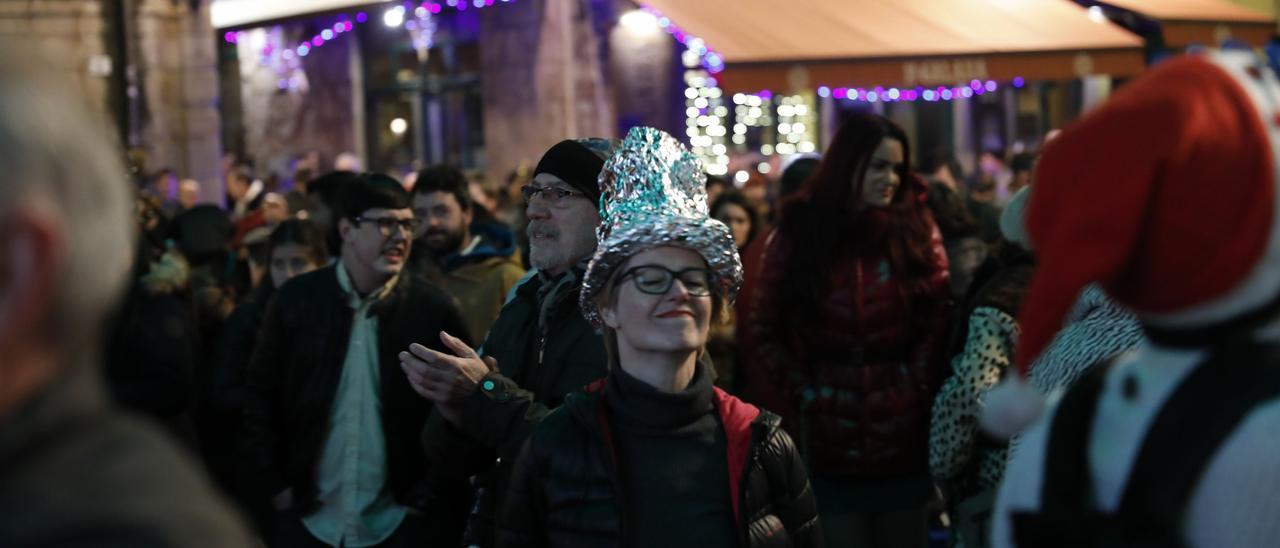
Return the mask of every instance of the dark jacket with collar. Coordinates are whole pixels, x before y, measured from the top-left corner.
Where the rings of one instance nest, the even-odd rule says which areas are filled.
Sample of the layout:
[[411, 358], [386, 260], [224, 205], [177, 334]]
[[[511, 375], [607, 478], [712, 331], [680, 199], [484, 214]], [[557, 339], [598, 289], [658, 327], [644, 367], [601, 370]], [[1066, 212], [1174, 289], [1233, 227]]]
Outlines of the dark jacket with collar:
[[[541, 547], [620, 546], [628, 537], [627, 511], [618, 492], [626, 487], [619, 484], [609, 413], [602, 381], [581, 392], [570, 395], [563, 406], [545, 418], [528, 441], [513, 470], [510, 489], [497, 533], [498, 547]], [[816, 504], [805, 469], [790, 437], [779, 426], [781, 420], [716, 388], [714, 402], [726, 435], [730, 494], [738, 530], [737, 547], [825, 546]]]
[[[465, 478], [492, 469], [495, 456], [502, 459], [501, 466], [491, 474], [490, 494], [484, 498], [488, 509], [501, 504], [510, 467], [527, 437], [544, 417], [563, 402], [567, 395], [605, 376], [607, 359], [601, 337], [584, 318], [578, 305], [579, 280], [549, 306], [545, 326], [539, 326], [541, 307], [539, 291], [548, 280], [535, 276], [517, 288], [514, 298], [504, 306], [484, 342], [484, 354], [497, 360], [498, 370], [485, 377], [476, 393], [464, 401], [462, 424], [457, 428], [436, 415], [431, 418], [423, 435], [424, 444], [433, 468], [432, 490], [446, 499], [457, 489], [466, 489]], [[479, 525], [479, 542], [487, 538], [487, 527]], [[491, 512], [481, 510], [481, 519], [491, 518]]]
[[258, 545], [248, 530], [203, 475], [197, 464], [154, 425], [109, 405], [94, 368], [82, 365], [65, 370], [60, 378], [0, 420], [0, 545], [6, 548], [84, 546], [132, 548], [139, 547], [250, 547]]
[[[246, 374], [247, 392], [244, 447], [251, 467], [256, 470], [266, 496], [292, 487], [295, 507], [305, 515], [317, 509], [317, 466], [327, 436], [330, 415], [344, 365], [355, 310], [350, 307], [336, 277], [339, 263], [292, 279], [281, 288], [268, 307], [256, 349]], [[469, 341], [462, 319], [449, 298], [424, 281], [405, 272], [390, 291], [371, 310], [378, 318], [378, 346], [382, 425], [385, 432], [388, 488], [400, 505], [419, 506], [425, 469], [422, 448], [415, 442], [431, 411], [431, 404], [413, 391], [399, 365], [398, 354], [414, 342], [445, 352], [438, 333], [443, 330]]]

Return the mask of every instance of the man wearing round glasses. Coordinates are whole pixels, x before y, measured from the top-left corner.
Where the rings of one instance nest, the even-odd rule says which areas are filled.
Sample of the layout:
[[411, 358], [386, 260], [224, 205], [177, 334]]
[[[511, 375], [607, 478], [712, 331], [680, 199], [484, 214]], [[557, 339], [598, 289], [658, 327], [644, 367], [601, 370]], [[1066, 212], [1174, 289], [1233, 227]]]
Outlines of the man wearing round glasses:
[[381, 174], [358, 175], [343, 187], [338, 225], [342, 243], [339, 259], [334, 265], [295, 277], [281, 287], [265, 315], [261, 336], [246, 377], [252, 396], [247, 405], [245, 423], [248, 458], [259, 474], [258, 482], [279, 513], [275, 541], [284, 547], [323, 544], [334, 546], [423, 545], [428, 532], [444, 544], [451, 526], [459, 537], [462, 529], [434, 512], [422, 512], [420, 493], [425, 489], [424, 451], [416, 441], [433, 406], [416, 395], [397, 369], [397, 351], [419, 341], [443, 350], [437, 334], [446, 331], [467, 340], [466, 324], [449, 297], [424, 280], [403, 272], [416, 226], [409, 197], [397, 181]]
[[[522, 189], [529, 220], [530, 261], [538, 272], [516, 288], [514, 297], [504, 306], [483, 344], [484, 362], [473, 349], [443, 334], [440, 338], [450, 347], [451, 353], [434, 352], [416, 344], [400, 354], [401, 364], [417, 393], [434, 402], [442, 417], [432, 418], [423, 437], [433, 474], [440, 477], [433, 487], [441, 498], [453, 500], [450, 490], [466, 489], [464, 478], [479, 473], [485, 481], [470, 541], [488, 546], [494, 505], [502, 502], [511, 463], [534, 426], [573, 391], [605, 375], [605, 353], [601, 337], [583, 317], [579, 305], [579, 292], [585, 268], [596, 248], [600, 172], [614, 144], [604, 139], [565, 140], [550, 148], [537, 165], [532, 183]], [[495, 470], [494, 457], [502, 458]]]

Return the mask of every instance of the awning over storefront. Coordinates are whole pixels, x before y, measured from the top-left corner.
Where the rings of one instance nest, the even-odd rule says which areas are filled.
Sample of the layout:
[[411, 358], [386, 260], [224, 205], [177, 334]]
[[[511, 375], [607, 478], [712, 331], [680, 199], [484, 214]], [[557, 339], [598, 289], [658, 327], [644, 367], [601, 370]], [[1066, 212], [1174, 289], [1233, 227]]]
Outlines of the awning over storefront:
[[213, 0], [209, 10], [213, 28], [222, 29], [256, 26], [284, 20], [295, 17], [318, 14], [339, 10], [385, 3], [367, 0]]
[[1132, 75], [1144, 69], [1141, 39], [1100, 17], [1091, 17], [1085, 8], [1064, 0], [882, 0], [852, 3], [845, 0], [812, 0], [780, 3], [774, 0], [644, 0], [644, 4], [663, 14], [686, 33], [698, 37], [723, 58], [726, 69], [717, 76], [721, 87], [729, 92], [762, 90], [787, 91], [826, 86], [948, 86], [973, 80], [1064, 80], [1093, 74]]
[[1277, 31], [1276, 21], [1272, 17], [1232, 3], [1227, 0], [1106, 0], [1098, 4], [1107, 4], [1134, 12], [1160, 22], [1166, 47], [1180, 49], [1192, 44], [1215, 46], [1232, 37], [1242, 40], [1256, 47], [1264, 45]]

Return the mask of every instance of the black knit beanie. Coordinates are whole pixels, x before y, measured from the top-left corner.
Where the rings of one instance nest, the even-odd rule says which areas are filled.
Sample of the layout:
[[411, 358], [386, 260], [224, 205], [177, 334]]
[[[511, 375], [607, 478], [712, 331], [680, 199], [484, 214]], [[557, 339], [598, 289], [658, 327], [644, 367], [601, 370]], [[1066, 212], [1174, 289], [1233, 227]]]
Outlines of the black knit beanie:
[[554, 175], [564, 181], [570, 186], [582, 193], [594, 203], [598, 203], [600, 195], [598, 179], [607, 158], [613, 147], [609, 140], [601, 139], [563, 140], [549, 149], [540, 160], [534, 171], [534, 176], [544, 172]]

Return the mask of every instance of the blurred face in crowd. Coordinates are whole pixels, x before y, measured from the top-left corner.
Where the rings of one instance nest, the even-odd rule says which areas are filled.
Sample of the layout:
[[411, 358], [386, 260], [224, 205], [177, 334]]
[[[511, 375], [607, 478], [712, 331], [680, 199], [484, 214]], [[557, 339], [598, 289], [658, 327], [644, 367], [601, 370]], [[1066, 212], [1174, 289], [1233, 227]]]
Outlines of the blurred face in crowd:
[[[896, 193], [901, 184], [900, 174], [904, 166], [904, 152], [902, 143], [892, 138], [885, 138], [880, 143], [868, 162], [863, 178], [861, 196], [861, 204], [865, 207], [886, 207], [891, 204]], [[857, 185], [856, 179], [850, 184]]]
[[1010, 195], [1031, 184], [1032, 180], [1033, 171], [1029, 170], [1022, 170], [1015, 173], [1013, 179], [1010, 183], [1008, 191]]
[[958, 191], [958, 183], [949, 166], [945, 165], [940, 165], [930, 176], [930, 180], [933, 182], [939, 183], [954, 191]]
[[620, 354], [624, 354], [623, 347], [646, 353], [671, 353], [699, 350], [706, 342], [712, 314], [712, 280], [706, 262], [698, 253], [683, 247], [663, 246], [639, 252], [623, 265], [621, 272], [615, 279], [610, 303], [605, 303], [600, 310], [602, 321], [616, 333]]
[[747, 197], [751, 202], [762, 207], [767, 205], [767, 197], [768, 189], [766, 181], [762, 177], [756, 176], [749, 180], [743, 187], [741, 191], [743, 195]]
[[988, 254], [987, 245], [978, 237], [964, 237], [946, 249], [949, 262], [949, 268], [953, 295], [962, 296], [966, 294], [978, 269], [986, 259]]
[[728, 226], [735, 241], [739, 247], [746, 245], [751, 229], [751, 218], [748, 211], [740, 205], [736, 203], [724, 203], [717, 211], [713, 212], [713, 217], [718, 220], [724, 223]]
[[714, 203], [718, 198], [726, 189], [725, 184], [718, 180], [714, 179], [708, 183], [706, 187], [708, 204]]
[[465, 241], [472, 218], [472, 212], [468, 210], [464, 211], [453, 193], [442, 191], [414, 194], [413, 205], [414, 214], [419, 223], [417, 238], [436, 255], [445, 255], [457, 252], [465, 245]]
[[985, 152], [980, 156], [979, 163], [979, 167], [982, 173], [994, 177], [999, 174], [1003, 167], [1003, 163], [1000, 158], [990, 152]]
[[[339, 231], [343, 241], [343, 263], [355, 278], [382, 284], [401, 271], [409, 255], [411, 241], [415, 227], [413, 212], [410, 208], [400, 209], [371, 208], [355, 219], [344, 218], [339, 221]], [[367, 287], [361, 290], [372, 289]]]
[[310, 197], [307, 213], [307, 218], [323, 231], [327, 233], [332, 230], [334, 220], [332, 210], [317, 196]]
[[530, 261], [533, 266], [554, 275], [564, 272], [593, 252], [596, 246], [595, 229], [600, 220], [596, 204], [558, 177], [548, 173], [539, 173], [530, 186], [538, 191], [527, 201], [527, 215], [530, 221], [527, 230], [530, 243]]
[[265, 223], [269, 225], [274, 225], [288, 219], [289, 215], [287, 204], [284, 198], [280, 195], [276, 193], [269, 193], [264, 196], [262, 204], [263, 216]]
[[240, 178], [234, 173], [228, 176], [226, 180], [226, 187], [228, 195], [234, 200], [238, 201], [242, 199], [247, 195], [250, 184], [250, 182]]
[[276, 288], [282, 287], [285, 282], [298, 275], [313, 271], [322, 266], [323, 258], [311, 256], [306, 247], [298, 244], [283, 244], [272, 249], [269, 268], [272, 282]]
[[171, 172], [162, 172], [156, 175], [156, 178], [153, 183], [155, 192], [164, 199], [170, 197], [174, 183], [176, 179]]
[[180, 206], [183, 210], [189, 209], [195, 206], [198, 202], [200, 185], [197, 181], [190, 179], [186, 179], [181, 182], [179, 188], [178, 199]]

